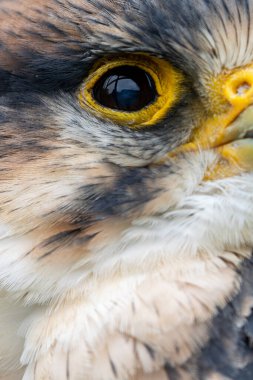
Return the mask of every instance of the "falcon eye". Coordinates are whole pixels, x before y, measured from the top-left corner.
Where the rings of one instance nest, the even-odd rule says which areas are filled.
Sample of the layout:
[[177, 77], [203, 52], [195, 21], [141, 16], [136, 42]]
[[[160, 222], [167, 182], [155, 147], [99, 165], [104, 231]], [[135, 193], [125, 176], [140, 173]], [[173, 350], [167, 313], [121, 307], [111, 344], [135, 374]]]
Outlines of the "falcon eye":
[[154, 125], [167, 116], [170, 110], [180, 98], [182, 93], [183, 74], [173, 67], [170, 63], [165, 60], [142, 53], [126, 54], [118, 56], [108, 56], [97, 61], [91, 70], [87, 78], [81, 85], [77, 94], [79, 102], [82, 108], [101, 119], [115, 123], [121, 126], [127, 126], [133, 128], [142, 128]]
[[124, 66], [117, 67], [110, 70], [99, 79], [93, 90], [93, 96], [96, 101], [103, 106], [111, 109], [130, 112], [134, 111], [138, 111], [155, 101], [157, 93], [154, 81], [150, 75], [142, 69], [137, 67], [124, 65]]

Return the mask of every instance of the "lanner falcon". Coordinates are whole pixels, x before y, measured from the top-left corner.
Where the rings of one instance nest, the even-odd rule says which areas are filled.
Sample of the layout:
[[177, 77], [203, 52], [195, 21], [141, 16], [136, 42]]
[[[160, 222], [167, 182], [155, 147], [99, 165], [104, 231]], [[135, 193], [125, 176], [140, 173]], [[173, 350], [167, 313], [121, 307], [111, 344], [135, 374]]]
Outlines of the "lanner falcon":
[[0, 380], [253, 380], [253, 123], [253, 0], [0, 0], [0, 338]]

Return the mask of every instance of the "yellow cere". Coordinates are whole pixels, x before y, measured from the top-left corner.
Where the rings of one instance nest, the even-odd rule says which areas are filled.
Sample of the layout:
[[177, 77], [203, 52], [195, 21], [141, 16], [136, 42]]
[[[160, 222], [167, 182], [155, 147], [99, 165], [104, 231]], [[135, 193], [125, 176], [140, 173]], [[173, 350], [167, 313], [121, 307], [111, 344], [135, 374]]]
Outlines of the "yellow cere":
[[227, 107], [221, 111], [217, 112], [215, 115], [205, 122], [204, 129], [201, 125], [193, 140], [204, 147], [217, 147], [225, 144], [233, 140], [236, 136], [232, 136], [230, 127], [232, 124], [243, 111], [253, 103], [253, 66], [247, 66], [245, 67], [236, 69], [229, 72], [222, 73], [219, 77], [219, 83], [212, 93], [210, 95], [214, 97], [216, 96], [221, 100], [220, 104], [227, 104]]
[[243, 125], [243, 122], [240, 123], [240, 128], [234, 124], [238, 118], [249, 106], [253, 104], [253, 66], [249, 65], [242, 68], [238, 68], [234, 70], [224, 72], [217, 77], [211, 79], [208, 92], [209, 100], [207, 98], [212, 114], [209, 118], [202, 121], [201, 125], [197, 126], [192, 135], [189, 142], [182, 146], [174, 150], [171, 154], [172, 156], [176, 155], [182, 151], [189, 151], [203, 149], [217, 148], [237, 139], [240, 138], [240, 129]]
[[172, 151], [169, 156], [174, 157], [182, 152], [203, 150], [213, 148], [215, 149], [219, 157], [216, 165], [207, 172], [205, 178], [207, 180], [213, 180], [233, 176], [239, 174], [243, 171], [252, 171], [253, 167], [253, 148], [252, 139], [244, 139], [244, 136], [251, 127], [253, 118], [253, 64], [247, 66], [224, 72], [212, 80], [210, 84], [208, 93], [210, 112], [214, 114], [205, 120], [196, 128], [191, 137], [189, 142]]
[[[101, 59], [95, 64], [91, 71], [79, 90], [78, 97], [80, 104], [83, 108], [104, 119], [110, 120], [118, 124], [136, 128], [140, 128], [154, 125], [164, 118], [172, 107], [180, 97], [182, 93], [182, 89], [183, 75], [165, 60], [145, 54], [141, 53], [139, 54], [127, 54], [119, 56], [112, 56]], [[124, 65], [137, 67], [143, 70], [150, 75], [154, 82], [156, 89], [157, 95], [154, 101], [141, 109], [137, 111], [124, 111], [112, 109], [104, 106], [100, 104], [94, 99], [93, 92], [94, 87], [100, 78], [110, 70]]]

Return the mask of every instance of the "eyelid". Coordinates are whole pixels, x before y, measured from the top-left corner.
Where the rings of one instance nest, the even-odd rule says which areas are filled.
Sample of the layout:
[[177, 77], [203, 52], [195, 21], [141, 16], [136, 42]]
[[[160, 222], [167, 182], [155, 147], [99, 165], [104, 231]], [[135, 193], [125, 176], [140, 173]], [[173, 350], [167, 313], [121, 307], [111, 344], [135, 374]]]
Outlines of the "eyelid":
[[[147, 54], [127, 54], [116, 57], [114, 56], [101, 59], [94, 65], [88, 77], [81, 86], [78, 95], [79, 102], [82, 107], [101, 117], [123, 125], [139, 128], [150, 126], [157, 124], [161, 119], [165, 117], [170, 109], [182, 95], [182, 90], [183, 74], [176, 69], [166, 61], [160, 58], [154, 57]], [[155, 101], [139, 111], [127, 112], [107, 108], [97, 103], [93, 96], [93, 89], [98, 80], [106, 73], [110, 70], [125, 65], [139, 67], [148, 73], [154, 81], [157, 93], [157, 97]]]

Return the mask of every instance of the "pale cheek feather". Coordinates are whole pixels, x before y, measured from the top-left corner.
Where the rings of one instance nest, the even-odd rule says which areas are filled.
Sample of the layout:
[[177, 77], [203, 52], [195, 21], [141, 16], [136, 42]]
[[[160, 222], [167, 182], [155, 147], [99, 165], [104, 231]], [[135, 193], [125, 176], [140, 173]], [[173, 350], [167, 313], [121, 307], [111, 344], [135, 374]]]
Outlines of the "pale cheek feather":
[[[182, 177], [182, 188], [189, 191], [180, 191], [180, 197], [174, 199], [173, 209], [169, 209], [160, 217], [144, 217], [133, 222], [131, 226], [124, 230], [124, 226], [118, 236], [110, 241], [110, 248], [97, 242], [97, 249], [69, 267], [50, 265], [50, 260], [43, 266], [31, 256], [25, 256], [34, 243], [22, 237], [11, 237], [11, 226], [2, 226], [0, 277], [3, 284], [13, 292], [13, 301], [19, 299], [15, 314], [10, 304], [10, 293], [8, 302], [5, 297], [0, 306], [2, 318], [2, 352], [8, 353], [10, 366], [15, 368], [14, 355], [10, 348], [15, 345], [16, 351], [20, 352], [24, 338], [26, 342], [22, 362], [26, 364], [30, 363], [27, 374], [32, 370], [34, 361], [39, 360], [44, 372], [48, 365], [47, 359], [43, 363], [43, 352], [53, 348], [56, 341], [67, 349], [53, 358], [60, 361], [69, 348], [74, 362], [78, 356], [73, 346], [78, 342], [78, 351], [82, 352], [83, 372], [89, 374], [89, 368], [97, 359], [93, 351], [92, 358], [88, 355], [89, 350], [96, 350], [98, 342], [107, 342], [106, 334], [123, 341], [127, 355], [134, 368], [140, 366], [148, 367], [150, 364], [147, 358], [140, 365], [132, 355], [133, 342], [124, 342], [124, 336], [115, 337], [115, 330], [128, 331], [137, 338], [141, 326], [135, 318], [138, 328], [131, 325], [133, 319], [131, 306], [133, 302], [140, 315], [147, 313], [147, 321], [151, 320], [140, 299], [149, 295], [144, 304], [152, 306], [158, 303], [160, 312], [165, 321], [169, 321], [172, 329], [175, 318], [167, 313], [171, 312], [171, 308], [163, 310], [163, 297], [169, 296], [171, 303], [173, 294], [177, 294], [179, 300], [185, 297], [185, 303], [191, 305], [191, 297], [195, 298], [191, 291], [180, 293], [178, 281], [188, 281], [203, 290], [201, 296], [209, 305], [211, 294], [214, 301], [207, 315], [195, 312], [205, 321], [214, 313], [217, 306], [223, 306], [226, 300], [237, 289], [238, 281], [235, 273], [227, 268], [223, 260], [230, 262], [237, 266], [243, 257], [248, 257], [253, 243], [252, 231], [253, 227], [253, 174], [245, 174], [237, 178], [220, 180], [214, 183], [201, 181], [205, 168], [215, 160], [215, 155], [202, 155], [202, 164], [198, 163], [199, 157], [191, 161], [192, 169], [189, 176]], [[202, 325], [198, 334], [195, 325], [194, 330], [197, 340], [203, 341], [206, 327]], [[51, 306], [33, 306], [35, 300], [42, 302], [52, 299]], [[152, 364], [155, 369], [163, 359], [159, 354]], [[160, 291], [152, 295], [152, 280]], [[180, 313], [180, 307], [175, 296], [175, 314]], [[182, 347], [184, 359], [191, 353]], [[190, 309], [186, 309], [186, 318], [189, 318]], [[191, 333], [186, 333], [190, 340], [194, 339]], [[157, 320], [153, 319], [153, 327], [157, 326]], [[24, 336], [17, 341], [16, 334]], [[95, 379], [103, 375], [94, 373]], [[24, 299], [30, 306], [22, 305]], [[216, 283], [216, 290], [210, 285]], [[62, 314], [68, 320], [62, 320]], [[93, 273], [92, 279], [90, 275], [91, 268]], [[143, 332], [152, 330], [144, 328]], [[145, 349], [139, 347], [140, 353]], [[196, 347], [197, 341], [191, 347]], [[106, 351], [114, 349], [109, 347]]]
[[[41, 261], [29, 254], [35, 242], [24, 236], [12, 236], [11, 227], [4, 225], [4, 232], [9, 229], [8, 236], [1, 239], [0, 247], [1, 251], [0, 260], [0, 277], [2, 284], [20, 296], [28, 291], [27, 301], [34, 298], [42, 302], [55, 296], [59, 296], [63, 291], [75, 286], [93, 273], [93, 281], [88, 277], [88, 282], [96, 282], [96, 278], [103, 278], [118, 272], [127, 273], [144, 273], [165, 262], [173, 263], [175, 260], [198, 255], [211, 256], [217, 256], [224, 250], [242, 251], [242, 248], [252, 247], [253, 241], [252, 231], [253, 221], [252, 205], [253, 201], [253, 174], [245, 174], [237, 178], [220, 180], [215, 182], [201, 182], [200, 177], [200, 171], [204, 175], [205, 164], [197, 164], [197, 158], [189, 176], [182, 177], [181, 189], [188, 189], [187, 193], [180, 190], [180, 197], [176, 194], [173, 204], [173, 209], [169, 209], [161, 216], [144, 217], [133, 221], [131, 227], [126, 223], [118, 223], [118, 232], [115, 237], [114, 228], [108, 225], [108, 230], [104, 237], [93, 240], [88, 253], [84, 250], [84, 256], [78, 259], [73, 255], [71, 263], [71, 254], [66, 262], [58, 256], [56, 262], [51, 258], [45, 261]], [[208, 154], [204, 160], [208, 162]], [[175, 208], [175, 198], [177, 203]]]

